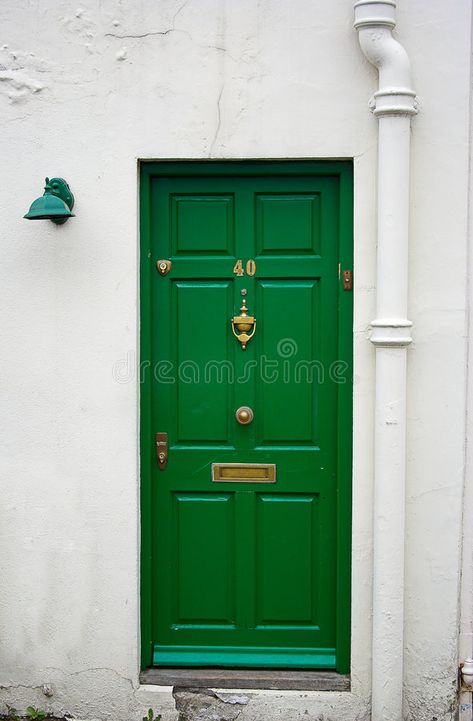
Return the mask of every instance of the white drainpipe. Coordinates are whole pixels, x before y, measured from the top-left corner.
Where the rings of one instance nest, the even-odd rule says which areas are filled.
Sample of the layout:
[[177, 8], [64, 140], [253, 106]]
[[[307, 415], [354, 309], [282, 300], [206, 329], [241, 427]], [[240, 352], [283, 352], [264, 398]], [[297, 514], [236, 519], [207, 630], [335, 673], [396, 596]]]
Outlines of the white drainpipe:
[[372, 671], [372, 721], [402, 721], [403, 684], [404, 560], [405, 476], [406, 448], [406, 361], [407, 347], [411, 341], [411, 324], [407, 316], [409, 187], [410, 171], [410, 117], [417, 112], [415, 96], [411, 83], [409, 59], [405, 50], [391, 34], [395, 24], [395, 3], [390, 0], [362, 0], [355, 4], [355, 27], [358, 31], [361, 49], [368, 60], [379, 70], [379, 88], [369, 105], [379, 121], [377, 198], [377, 315], [372, 324], [371, 341], [376, 349], [374, 468], [374, 510], [373, 529], [374, 539]]

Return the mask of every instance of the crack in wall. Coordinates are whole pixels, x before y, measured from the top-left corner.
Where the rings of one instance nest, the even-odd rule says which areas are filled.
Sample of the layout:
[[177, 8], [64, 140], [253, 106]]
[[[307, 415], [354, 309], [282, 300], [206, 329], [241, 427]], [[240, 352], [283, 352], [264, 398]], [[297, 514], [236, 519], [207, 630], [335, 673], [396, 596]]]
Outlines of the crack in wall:
[[[210, 44], [203, 44], [197, 43], [191, 34], [186, 30], [173, 27], [163, 31], [153, 31], [137, 34], [119, 34], [110, 32], [105, 34], [104, 37], [110, 37], [121, 40], [126, 39], [142, 39], [155, 36], [166, 36], [175, 33], [179, 33], [185, 35], [197, 48], [214, 50], [218, 52], [226, 53], [236, 64], [240, 61], [230, 54], [226, 48], [218, 45]], [[243, 59], [241, 62], [245, 62]]]
[[174, 15], [172, 19], [172, 26], [174, 29], [176, 19], [180, 13], [184, 10], [187, 5], [189, 4], [190, 0], [185, 0], [185, 1], [178, 9]]
[[224, 90], [225, 84], [224, 82], [221, 87], [217, 101], [217, 124], [213, 139], [210, 146], [209, 151], [209, 157], [211, 157], [213, 153], [215, 144], [216, 144], [220, 130], [221, 126], [221, 101]]
[[113, 37], [119, 39], [140, 39], [152, 36], [164, 36], [169, 34], [173, 32], [182, 32], [186, 34], [186, 31], [178, 30], [180, 29], [171, 28], [165, 31], [152, 31], [140, 34], [124, 34], [120, 35], [115, 33], [105, 33], [105, 37]]

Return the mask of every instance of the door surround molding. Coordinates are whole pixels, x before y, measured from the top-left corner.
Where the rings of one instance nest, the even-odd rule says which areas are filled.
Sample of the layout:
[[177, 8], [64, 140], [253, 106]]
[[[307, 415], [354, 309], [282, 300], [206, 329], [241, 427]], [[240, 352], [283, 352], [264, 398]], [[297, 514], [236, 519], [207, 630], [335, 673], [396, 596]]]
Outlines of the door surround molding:
[[[141, 334], [141, 368], [150, 358], [150, 321], [151, 315], [149, 285], [150, 279], [149, 265], [150, 251], [149, 192], [151, 177], [155, 176], [206, 175], [276, 175], [337, 176], [340, 190], [340, 207], [346, 210], [339, 213], [339, 256], [342, 267], [353, 268], [353, 180], [351, 160], [298, 160], [286, 161], [267, 160], [222, 161], [142, 161], [140, 169], [141, 257]], [[351, 516], [352, 446], [352, 383], [338, 384], [338, 406], [345, 410], [338, 414], [337, 445], [337, 458], [339, 473], [339, 491], [346, 495], [347, 503], [338, 504], [337, 531], [337, 566], [339, 609], [337, 620], [337, 635], [340, 651], [340, 673], [348, 673], [350, 662]], [[150, 374], [146, 374], [140, 385], [141, 423], [141, 626], [142, 669], [149, 667], [152, 655], [152, 605], [153, 583], [151, 569], [151, 469], [155, 459], [149, 441], [153, 433], [150, 416], [150, 395], [147, 391]], [[340, 293], [339, 298], [339, 316], [338, 343], [340, 358], [353, 358], [353, 293]]]

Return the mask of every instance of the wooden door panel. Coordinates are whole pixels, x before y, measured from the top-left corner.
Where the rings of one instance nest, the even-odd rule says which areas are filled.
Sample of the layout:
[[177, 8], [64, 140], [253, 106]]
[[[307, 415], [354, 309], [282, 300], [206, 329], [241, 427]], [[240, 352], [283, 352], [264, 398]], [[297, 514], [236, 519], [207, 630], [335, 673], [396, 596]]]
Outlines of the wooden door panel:
[[308, 194], [282, 194], [278, 195], [262, 194], [256, 194], [255, 198], [256, 206], [256, 215], [257, 251], [258, 255], [271, 254], [286, 254], [289, 250], [296, 254], [309, 254], [318, 255], [320, 246], [320, 194]]
[[230, 404], [231, 386], [226, 383], [211, 383], [215, 361], [228, 358], [231, 354], [230, 339], [228, 335], [228, 321], [232, 300], [230, 293], [232, 289], [230, 281], [198, 281], [174, 282], [171, 313], [175, 316], [174, 325], [175, 330], [174, 375], [174, 403], [170, 411], [177, 419], [177, 436], [171, 440], [175, 443], [227, 443], [229, 439], [229, 418], [228, 409]]
[[208, 254], [223, 254], [234, 255], [234, 200], [231, 194], [214, 195], [210, 194], [180, 195], [170, 194], [171, 211], [171, 247], [173, 255]]
[[317, 516], [317, 495], [293, 494], [265, 494], [256, 495], [256, 543], [255, 556], [257, 560], [256, 579], [257, 628], [267, 628], [274, 626], [295, 626], [297, 630], [307, 629], [318, 630], [318, 613], [317, 594], [319, 535]]
[[172, 612], [172, 629], [180, 629], [224, 625], [229, 628], [234, 627], [235, 609], [235, 560], [236, 556], [235, 527], [235, 502], [234, 494], [211, 493], [204, 494], [174, 493], [173, 497], [174, 503], [174, 526], [176, 533], [173, 546], [174, 556], [172, 566], [175, 572], [174, 595], [174, 604]]
[[[320, 350], [317, 346], [318, 322], [318, 306], [317, 302], [318, 280], [292, 280], [258, 281], [256, 293], [260, 331], [256, 339], [256, 353], [262, 364], [266, 360], [265, 377], [256, 385], [258, 414], [255, 424], [258, 444], [307, 445], [317, 445], [317, 399], [319, 388], [317, 383], [318, 367], [323, 365], [320, 356]], [[316, 379], [311, 383], [311, 375]]]

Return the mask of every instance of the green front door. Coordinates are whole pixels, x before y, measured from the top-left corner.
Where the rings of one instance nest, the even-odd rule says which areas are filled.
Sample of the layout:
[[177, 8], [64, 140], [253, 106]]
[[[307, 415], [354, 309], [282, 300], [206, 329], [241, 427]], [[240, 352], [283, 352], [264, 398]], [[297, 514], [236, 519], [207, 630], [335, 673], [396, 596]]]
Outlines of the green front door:
[[[177, 163], [145, 164], [142, 169], [142, 385], [143, 661], [145, 665], [333, 668], [347, 673], [349, 665], [350, 447], [351, 431], [351, 291], [344, 289], [343, 270], [351, 270], [351, 166], [347, 163], [280, 163]], [[247, 348], [233, 333], [231, 319], [242, 314], [243, 301], [256, 322], [248, 331]], [[167, 463], [157, 461], [156, 433], [168, 434]], [[250, 423], [241, 424], [235, 414], [240, 407], [249, 407]], [[171, 268], [158, 271], [156, 261], [171, 261]]]

